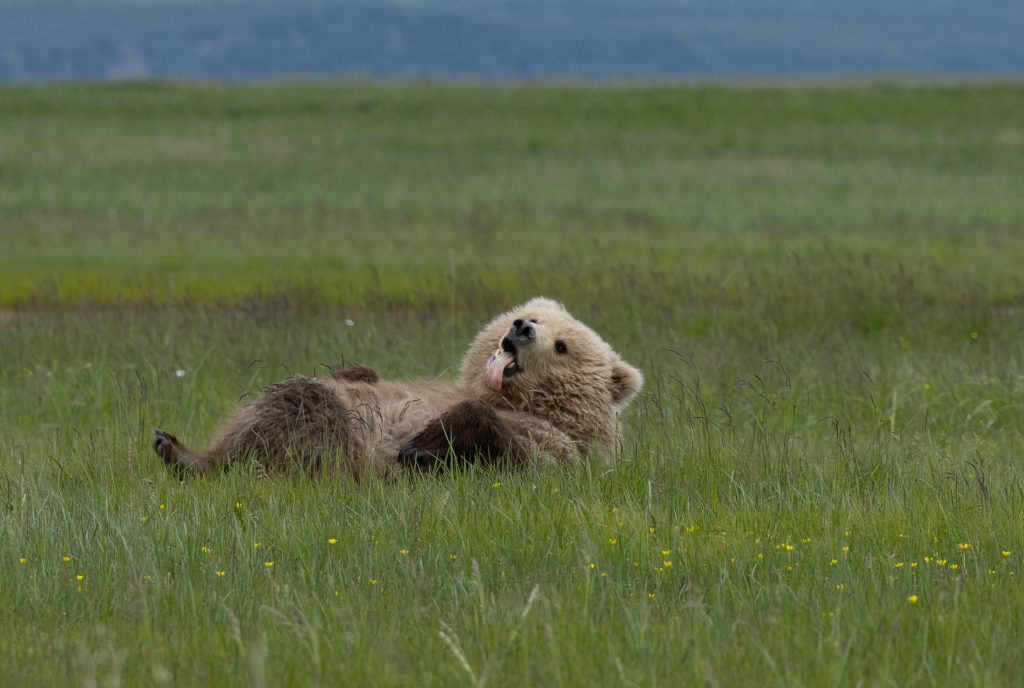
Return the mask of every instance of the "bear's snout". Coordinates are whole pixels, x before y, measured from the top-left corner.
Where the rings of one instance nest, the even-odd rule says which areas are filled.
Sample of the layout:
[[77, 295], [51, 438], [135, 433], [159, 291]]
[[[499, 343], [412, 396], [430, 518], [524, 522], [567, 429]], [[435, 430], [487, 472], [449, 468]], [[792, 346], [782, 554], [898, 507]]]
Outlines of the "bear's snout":
[[513, 323], [508, 336], [516, 343], [526, 342], [534, 340], [537, 335], [536, 329], [531, 321], [523, 319], [516, 319]]

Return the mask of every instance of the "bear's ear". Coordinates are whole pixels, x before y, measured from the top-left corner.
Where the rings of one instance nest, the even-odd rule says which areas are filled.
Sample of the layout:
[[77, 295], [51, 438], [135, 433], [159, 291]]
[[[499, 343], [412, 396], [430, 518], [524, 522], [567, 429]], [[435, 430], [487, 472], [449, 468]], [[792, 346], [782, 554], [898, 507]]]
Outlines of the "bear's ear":
[[627, 405], [641, 389], [644, 381], [642, 373], [637, 369], [625, 362], [620, 358], [616, 358], [612, 365], [612, 371], [610, 383], [610, 388], [613, 402], [616, 408], [620, 409]]
[[565, 307], [560, 303], [551, 299], [543, 297], [535, 297], [524, 304], [521, 308], [533, 308], [555, 310], [566, 312]]

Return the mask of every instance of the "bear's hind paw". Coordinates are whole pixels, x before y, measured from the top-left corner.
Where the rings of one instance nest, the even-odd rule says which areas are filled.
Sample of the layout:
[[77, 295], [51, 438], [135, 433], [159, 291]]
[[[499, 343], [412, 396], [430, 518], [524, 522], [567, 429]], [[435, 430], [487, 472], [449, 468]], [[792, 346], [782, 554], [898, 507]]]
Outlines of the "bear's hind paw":
[[166, 463], [170, 466], [176, 462], [174, 446], [178, 439], [173, 436], [158, 428], [154, 430], [153, 448], [155, 453]]

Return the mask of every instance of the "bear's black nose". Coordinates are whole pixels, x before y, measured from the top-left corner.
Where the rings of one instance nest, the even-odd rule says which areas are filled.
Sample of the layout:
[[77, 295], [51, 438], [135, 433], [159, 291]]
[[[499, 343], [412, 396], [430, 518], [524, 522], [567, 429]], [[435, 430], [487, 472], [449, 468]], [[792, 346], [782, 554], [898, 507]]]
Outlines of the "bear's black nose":
[[523, 319], [516, 319], [513, 323], [510, 334], [514, 338], [521, 341], [535, 339], [536, 335], [536, 331], [531, 322]]

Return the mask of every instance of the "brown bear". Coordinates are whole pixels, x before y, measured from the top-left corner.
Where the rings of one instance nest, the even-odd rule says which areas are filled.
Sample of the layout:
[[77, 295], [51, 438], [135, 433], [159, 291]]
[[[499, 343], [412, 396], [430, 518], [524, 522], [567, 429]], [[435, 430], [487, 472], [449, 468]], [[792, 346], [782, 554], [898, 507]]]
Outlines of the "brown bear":
[[572, 317], [561, 304], [546, 298], [536, 298], [494, 319], [476, 336], [464, 358], [459, 381], [382, 381], [370, 367], [354, 366], [336, 372], [329, 380], [296, 376], [266, 388], [259, 397], [236, 411], [224, 425], [208, 451], [189, 450], [172, 435], [156, 429], [153, 448], [169, 467], [180, 473], [205, 473], [224, 468], [237, 459], [250, 458], [269, 470], [297, 465], [311, 472], [341, 468], [354, 472], [385, 475], [406, 466], [433, 467], [454, 459], [467, 462], [504, 460], [520, 465], [533, 459], [566, 463], [596, 453], [608, 458], [614, 453], [618, 434], [618, 412], [638, 393], [644, 381], [640, 371], [628, 364], [595, 332]]

